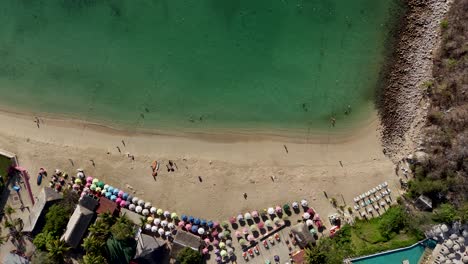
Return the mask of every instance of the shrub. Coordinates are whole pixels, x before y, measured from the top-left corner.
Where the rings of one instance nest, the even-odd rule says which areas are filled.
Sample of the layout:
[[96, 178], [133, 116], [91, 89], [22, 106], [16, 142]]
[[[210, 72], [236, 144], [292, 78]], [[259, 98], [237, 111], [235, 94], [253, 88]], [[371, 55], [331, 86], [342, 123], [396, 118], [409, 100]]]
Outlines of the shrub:
[[44, 234], [45, 233], [49, 233], [53, 236], [58, 237], [62, 235], [63, 234], [69, 220], [70, 214], [71, 213], [69, 209], [58, 204], [52, 206], [49, 210], [46, 215], [46, 223], [43, 229]]
[[186, 247], [178, 253], [177, 257], [177, 261], [181, 264], [198, 264], [202, 262], [202, 258], [201, 254], [197, 251], [193, 250], [190, 248]]
[[447, 29], [448, 27], [448, 23], [447, 19], [443, 19], [440, 23], [441, 28], [443, 29]]
[[434, 210], [432, 219], [437, 222], [446, 223], [451, 223], [455, 220], [458, 219], [456, 210], [455, 209], [452, 205], [448, 204], [443, 204], [436, 210]]

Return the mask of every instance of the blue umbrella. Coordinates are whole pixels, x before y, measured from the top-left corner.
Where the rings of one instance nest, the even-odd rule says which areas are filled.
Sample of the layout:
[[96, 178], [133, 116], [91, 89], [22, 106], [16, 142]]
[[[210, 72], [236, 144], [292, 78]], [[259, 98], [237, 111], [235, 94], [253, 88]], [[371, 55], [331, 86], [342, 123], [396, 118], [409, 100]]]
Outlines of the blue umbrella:
[[192, 222], [193, 224], [194, 218], [193, 216], [189, 216], [188, 218], [189, 222]]
[[128, 195], [127, 199], [126, 200], [130, 202], [132, 201], [133, 197], [134, 196]]
[[207, 221], [203, 219], [200, 220], [200, 225], [205, 226], [207, 223]]
[[111, 195], [111, 200], [114, 201], [117, 199], [117, 196], [113, 195]]
[[113, 193], [114, 187], [110, 186], [109, 186], [107, 190], [109, 192]]
[[123, 201], [124, 200], [128, 200], [127, 199], [129, 195], [128, 193], [124, 193], [122, 196]]
[[105, 193], [105, 197], [108, 198], [110, 198], [112, 194], [111, 195], [111, 191], [110, 193], [109, 191]]
[[198, 231], [198, 226], [197, 225], [193, 225], [191, 229], [192, 232], [195, 233]]
[[118, 193], [120, 190], [116, 188], [113, 190], [113, 193], [114, 195], [118, 195]]
[[200, 219], [196, 218], [195, 218], [193, 223], [196, 225], [199, 225], [200, 223]]
[[207, 225], [208, 225], [209, 228], [213, 228], [214, 224], [212, 221], [208, 221]]
[[186, 215], [182, 215], [181, 218], [184, 222], [186, 222], [188, 218]]

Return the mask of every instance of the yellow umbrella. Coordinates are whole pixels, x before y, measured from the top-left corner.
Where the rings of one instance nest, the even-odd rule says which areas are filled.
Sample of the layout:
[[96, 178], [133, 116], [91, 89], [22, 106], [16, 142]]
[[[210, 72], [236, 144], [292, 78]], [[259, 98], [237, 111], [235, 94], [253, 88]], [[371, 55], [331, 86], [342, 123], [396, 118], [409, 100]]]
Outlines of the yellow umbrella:
[[158, 215], [162, 215], [163, 214], [163, 210], [162, 209], [158, 209], [157, 212]]

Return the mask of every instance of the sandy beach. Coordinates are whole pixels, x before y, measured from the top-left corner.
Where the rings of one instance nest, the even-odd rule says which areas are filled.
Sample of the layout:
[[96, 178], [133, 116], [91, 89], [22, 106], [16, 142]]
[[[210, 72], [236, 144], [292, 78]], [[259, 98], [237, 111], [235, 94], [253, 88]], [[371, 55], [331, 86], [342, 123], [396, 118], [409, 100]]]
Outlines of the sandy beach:
[[[213, 135], [190, 135], [130, 134], [126, 132], [73, 121], [39, 117], [41, 121], [39, 129], [31, 116], [0, 112], [0, 147], [18, 155], [20, 164], [28, 169], [32, 178], [33, 189], [40, 189], [35, 183], [35, 174], [41, 166], [51, 172], [56, 168], [75, 174], [77, 168], [83, 168], [86, 173], [127, 191], [135, 190], [135, 195], [159, 207], [180, 213], [221, 220], [238, 213], [285, 203], [305, 198], [324, 216], [335, 211], [323, 192], [336, 199], [342, 205], [342, 195], [348, 206], [352, 206], [353, 197], [386, 180], [394, 191], [398, 180], [395, 176], [393, 163], [382, 153], [378, 120], [376, 113], [358, 130], [349, 135], [322, 135], [306, 140], [290, 137], [235, 135], [224, 137]], [[151, 175], [150, 165], [153, 160], [164, 162], [155, 181]], [[175, 161], [178, 168], [175, 172], [167, 172], [165, 165], [169, 160]], [[128, 157], [127, 152], [134, 156], [134, 160]], [[247, 192], [247, 200], [242, 196]]]

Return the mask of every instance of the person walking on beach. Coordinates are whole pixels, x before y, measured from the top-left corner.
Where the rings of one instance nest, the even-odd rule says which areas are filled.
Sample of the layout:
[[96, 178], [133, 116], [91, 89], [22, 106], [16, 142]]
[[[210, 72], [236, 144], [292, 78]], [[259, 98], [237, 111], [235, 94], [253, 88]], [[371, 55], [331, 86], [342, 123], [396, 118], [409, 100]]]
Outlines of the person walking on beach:
[[335, 127], [336, 121], [335, 117], [333, 115], [330, 120], [331, 122], [332, 127]]
[[244, 192], [243, 195], [245, 200], [246, 198], [247, 200], [247, 193]]
[[120, 147], [118, 146], [115, 147], [118, 149], [119, 153], [121, 153]]

